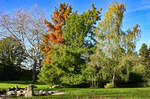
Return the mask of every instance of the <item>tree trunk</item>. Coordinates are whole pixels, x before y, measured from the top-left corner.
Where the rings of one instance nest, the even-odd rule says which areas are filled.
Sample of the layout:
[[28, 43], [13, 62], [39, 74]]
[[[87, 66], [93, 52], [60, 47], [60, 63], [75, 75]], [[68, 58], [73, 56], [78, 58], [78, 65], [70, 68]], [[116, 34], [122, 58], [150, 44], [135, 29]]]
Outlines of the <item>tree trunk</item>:
[[35, 82], [36, 80], [36, 70], [37, 60], [35, 58], [34, 61], [32, 72], [32, 81]]
[[92, 77], [91, 88], [93, 88], [93, 81], [94, 83], [93, 78], [93, 74]]
[[115, 74], [114, 74], [112, 80], [112, 84], [114, 88], [115, 86]]

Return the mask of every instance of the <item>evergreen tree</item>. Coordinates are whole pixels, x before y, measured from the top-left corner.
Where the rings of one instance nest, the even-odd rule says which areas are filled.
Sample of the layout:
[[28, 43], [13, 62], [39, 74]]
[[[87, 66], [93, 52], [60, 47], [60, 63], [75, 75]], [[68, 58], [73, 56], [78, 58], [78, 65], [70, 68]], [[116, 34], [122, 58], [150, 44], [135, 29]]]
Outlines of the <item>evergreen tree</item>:
[[146, 44], [144, 43], [143, 43], [139, 51], [139, 56], [140, 54], [141, 61], [143, 65], [148, 66], [148, 62], [150, 57], [149, 56], [149, 50]]

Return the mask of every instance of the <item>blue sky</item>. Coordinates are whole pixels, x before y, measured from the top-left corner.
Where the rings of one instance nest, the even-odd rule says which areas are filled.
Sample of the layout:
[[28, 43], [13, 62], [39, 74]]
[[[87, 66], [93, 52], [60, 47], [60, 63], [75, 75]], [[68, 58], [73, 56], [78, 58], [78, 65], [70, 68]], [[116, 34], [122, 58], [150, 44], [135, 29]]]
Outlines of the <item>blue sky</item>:
[[127, 29], [132, 27], [137, 24], [141, 25], [140, 26], [141, 31], [142, 31], [140, 40], [137, 43], [137, 51], [140, 48], [142, 43], [146, 43], [149, 47], [150, 45], [150, 0], [0, 0], [0, 11], [1, 13], [10, 12], [10, 13], [15, 10], [19, 8], [25, 9], [29, 9], [33, 7], [34, 5], [38, 5], [39, 8], [45, 10], [48, 15], [49, 15], [53, 12], [54, 8], [54, 6], [60, 6], [58, 5], [62, 2], [66, 2], [72, 5], [73, 11], [78, 10], [79, 13], [81, 13], [88, 10], [88, 8], [91, 8], [91, 4], [94, 3], [96, 7], [97, 8], [101, 8], [103, 9], [102, 14], [104, 14], [107, 9], [109, 4], [115, 1], [117, 1], [120, 3], [124, 3], [126, 7], [126, 11], [127, 10], [124, 17], [124, 21], [123, 25], [124, 29]]

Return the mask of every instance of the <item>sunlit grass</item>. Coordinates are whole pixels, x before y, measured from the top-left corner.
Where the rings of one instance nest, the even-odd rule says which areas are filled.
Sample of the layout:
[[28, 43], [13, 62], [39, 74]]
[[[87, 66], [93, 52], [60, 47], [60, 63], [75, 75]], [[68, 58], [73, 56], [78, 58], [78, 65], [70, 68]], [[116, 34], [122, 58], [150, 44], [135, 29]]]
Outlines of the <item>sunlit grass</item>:
[[49, 86], [47, 85], [42, 84], [38, 83], [33, 83], [30, 81], [1, 81], [0, 84], [0, 89], [6, 89], [10, 87], [16, 87], [14, 86], [22, 87], [26, 87], [30, 84], [33, 84], [39, 88], [36, 88], [36, 90], [45, 89], [45, 88], [49, 88]]
[[[65, 93], [64, 95], [54, 96], [41, 96], [29, 98], [27, 99], [44, 99], [42, 98], [47, 99], [150, 99], [150, 88], [112, 88], [108, 89], [100, 88], [63, 88], [53, 89], [49, 88], [49, 86], [47, 85], [36, 83], [33, 84], [39, 87], [34, 90], [51, 90], [60, 91], [64, 91]], [[5, 89], [9, 87], [15, 87], [17, 85], [20, 87], [25, 87], [33, 82], [24, 82], [26, 81], [21, 82], [15, 81], [17, 82], [12, 81], [10, 82], [6, 81], [8, 82], [0, 82], [0, 89]], [[23, 97], [19, 98], [21, 99]]]

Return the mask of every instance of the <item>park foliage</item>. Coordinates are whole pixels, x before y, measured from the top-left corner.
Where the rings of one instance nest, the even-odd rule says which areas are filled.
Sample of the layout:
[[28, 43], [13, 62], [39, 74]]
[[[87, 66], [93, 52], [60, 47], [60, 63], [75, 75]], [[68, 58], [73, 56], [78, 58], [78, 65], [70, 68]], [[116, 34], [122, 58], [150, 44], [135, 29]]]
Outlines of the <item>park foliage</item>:
[[[150, 78], [150, 48], [144, 43], [138, 53], [136, 50], [136, 44], [139, 39], [141, 34], [140, 25], [136, 25], [126, 30], [123, 27], [123, 20], [126, 9], [124, 4], [115, 2], [110, 4], [107, 11], [102, 16], [102, 8], [98, 9], [92, 3], [92, 7], [86, 11], [82, 13], [78, 13], [78, 11], [72, 10], [72, 6], [65, 3], [60, 4], [59, 8], [55, 7], [55, 9], [51, 17], [50, 21], [46, 18], [42, 16], [37, 14], [37, 18], [33, 17], [32, 13], [26, 13], [22, 11], [15, 12], [18, 13], [12, 17], [6, 14], [0, 17], [0, 28], [6, 31], [2, 31], [3, 36], [5, 32], [10, 35], [4, 35], [7, 37], [0, 39], [0, 74], [4, 75], [7, 72], [5, 79], [0, 75], [0, 80], [19, 80], [27, 77], [28, 76], [20, 77], [16, 76], [18, 75], [27, 73], [31, 75], [31, 71], [25, 70], [24, 67], [28, 64], [32, 66], [33, 74], [33, 82], [36, 78], [36, 74], [38, 74], [38, 81], [46, 84], [50, 86], [56, 85], [68, 87], [104, 87], [108, 88], [117, 87], [130, 87], [130, 85], [139, 86], [139, 83], [146, 82], [143, 86], [149, 86]], [[47, 25], [47, 31], [45, 30], [46, 28]], [[29, 41], [26, 43], [24, 42]]]

